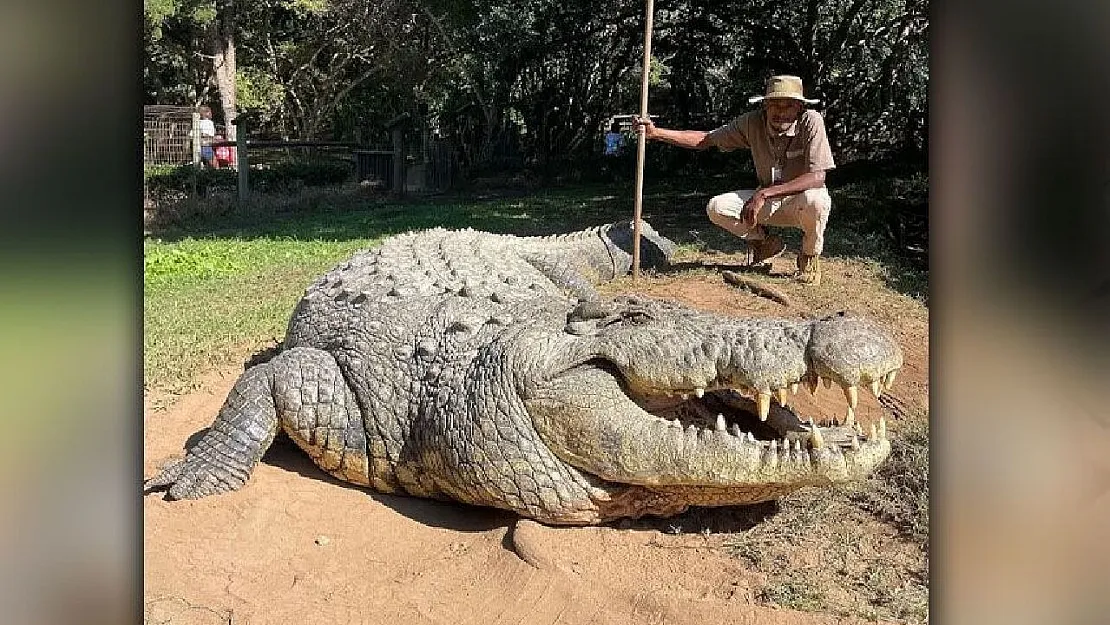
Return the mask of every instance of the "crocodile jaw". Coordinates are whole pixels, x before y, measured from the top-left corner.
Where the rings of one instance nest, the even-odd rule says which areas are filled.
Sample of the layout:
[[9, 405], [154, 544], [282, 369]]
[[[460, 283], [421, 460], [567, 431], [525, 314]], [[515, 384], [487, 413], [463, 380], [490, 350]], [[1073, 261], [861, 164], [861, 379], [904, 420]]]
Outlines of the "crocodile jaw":
[[769, 498], [744, 495], [744, 491], [783, 493], [805, 486], [818, 485], [861, 479], [871, 473], [891, 452], [883, 427], [874, 435], [842, 444], [826, 444], [816, 424], [804, 442], [798, 438], [758, 440], [736, 427], [700, 427], [662, 418], [644, 410], [628, 395], [615, 375], [587, 364], [560, 375], [530, 390], [524, 402], [541, 439], [562, 461], [608, 482], [649, 487], [696, 487], [725, 488], [734, 491], [736, 502], [751, 502]]

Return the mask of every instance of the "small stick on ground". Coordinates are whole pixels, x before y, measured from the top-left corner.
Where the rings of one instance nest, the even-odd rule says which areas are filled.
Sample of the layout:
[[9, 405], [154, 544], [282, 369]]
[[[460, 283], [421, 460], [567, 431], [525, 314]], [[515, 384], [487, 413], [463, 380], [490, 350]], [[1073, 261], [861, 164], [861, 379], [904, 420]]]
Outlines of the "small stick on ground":
[[725, 281], [735, 286], [746, 288], [756, 294], [770, 299], [788, 307], [792, 306], [792, 302], [788, 296], [780, 290], [771, 286], [754, 279], [732, 271], [723, 271], [722, 276]]

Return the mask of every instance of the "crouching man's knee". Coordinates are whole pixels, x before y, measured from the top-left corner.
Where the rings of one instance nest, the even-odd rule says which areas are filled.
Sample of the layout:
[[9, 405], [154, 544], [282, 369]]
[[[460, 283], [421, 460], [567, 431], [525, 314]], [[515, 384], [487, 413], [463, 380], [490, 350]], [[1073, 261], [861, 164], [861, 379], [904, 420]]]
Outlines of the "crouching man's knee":
[[710, 221], [715, 224], [720, 226], [724, 226], [734, 221], [739, 219], [743, 207], [744, 201], [735, 193], [726, 193], [714, 197], [709, 200], [706, 206], [706, 213]]
[[720, 225], [720, 221], [722, 216], [719, 210], [721, 196], [717, 196], [712, 198], [707, 202], [706, 211], [707, 216], [712, 223]]
[[812, 210], [817, 213], [827, 213], [830, 211], [832, 202], [831, 197], [826, 186], [813, 189], [808, 189], [802, 193], [802, 201], [805, 207]]
[[706, 213], [710, 220], [714, 220], [719, 214], [718, 210], [719, 202], [721, 196], [715, 196], [708, 201], [706, 205]]

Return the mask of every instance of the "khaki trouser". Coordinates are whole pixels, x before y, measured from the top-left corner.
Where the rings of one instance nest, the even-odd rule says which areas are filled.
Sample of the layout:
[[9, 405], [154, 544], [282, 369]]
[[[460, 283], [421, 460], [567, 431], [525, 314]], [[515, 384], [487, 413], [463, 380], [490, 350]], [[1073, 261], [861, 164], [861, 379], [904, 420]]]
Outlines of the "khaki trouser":
[[806, 255], [820, 255], [823, 249], [824, 233], [832, 203], [831, 198], [825, 186], [798, 194], [767, 200], [756, 217], [756, 226], [750, 227], [739, 218], [745, 202], [754, 195], [755, 190], [741, 190], [718, 195], [708, 202], [706, 210], [711, 222], [737, 236], [750, 241], [762, 240], [766, 235], [763, 225], [800, 228], [803, 232], [801, 252]]

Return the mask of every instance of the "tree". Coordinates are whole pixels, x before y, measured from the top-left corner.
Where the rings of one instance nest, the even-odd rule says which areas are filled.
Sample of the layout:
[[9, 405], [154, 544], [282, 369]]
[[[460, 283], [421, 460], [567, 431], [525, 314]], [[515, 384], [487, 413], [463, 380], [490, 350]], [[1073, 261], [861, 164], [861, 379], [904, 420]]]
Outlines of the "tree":
[[225, 133], [229, 140], [236, 140], [236, 126], [229, 123], [237, 117], [236, 100], [236, 56], [235, 39], [237, 10], [235, 0], [216, 0], [214, 16], [209, 25], [209, 38], [212, 51], [212, 71], [217, 86], [223, 117], [227, 124]]
[[[234, 0], [144, 0], [145, 25], [144, 36], [148, 61], [143, 74], [149, 96], [156, 100], [180, 100], [188, 96], [195, 107], [206, 101], [213, 85], [217, 89], [222, 117], [226, 121], [234, 120], [236, 113], [235, 73], [236, 69], [235, 39], [237, 8]], [[234, 138], [234, 126], [228, 124], [227, 131], [229, 138]]]
[[[503, 168], [515, 163], [555, 171], [589, 167], [608, 116], [637, 111], [644, 11], [643, 1], [531, 0], [509, 3], [490, 0], [255, 0], [146, 0], [148, 61], [144, 79], [149, 99], [203, 101], [216, 88], [226, 118], [244, 101], [263, 112], [263, 129], [286, 136], [370, 140], [391, 117], [408, 112], [425, 131], [453, 141], [462, 160], [478, 168]], [[650, 108], [670, 125], [709, 129], [750, 108], [747, 100], [773, 72], [801, 74], [810, 93], [820, 98], [838, 160], [913, 154], [922, 161], [927, 135], [928, 37], [927, 3], [923, 0], [804, 0], [790, 4], [765, 0], [669, 0], [656, 6]]]

